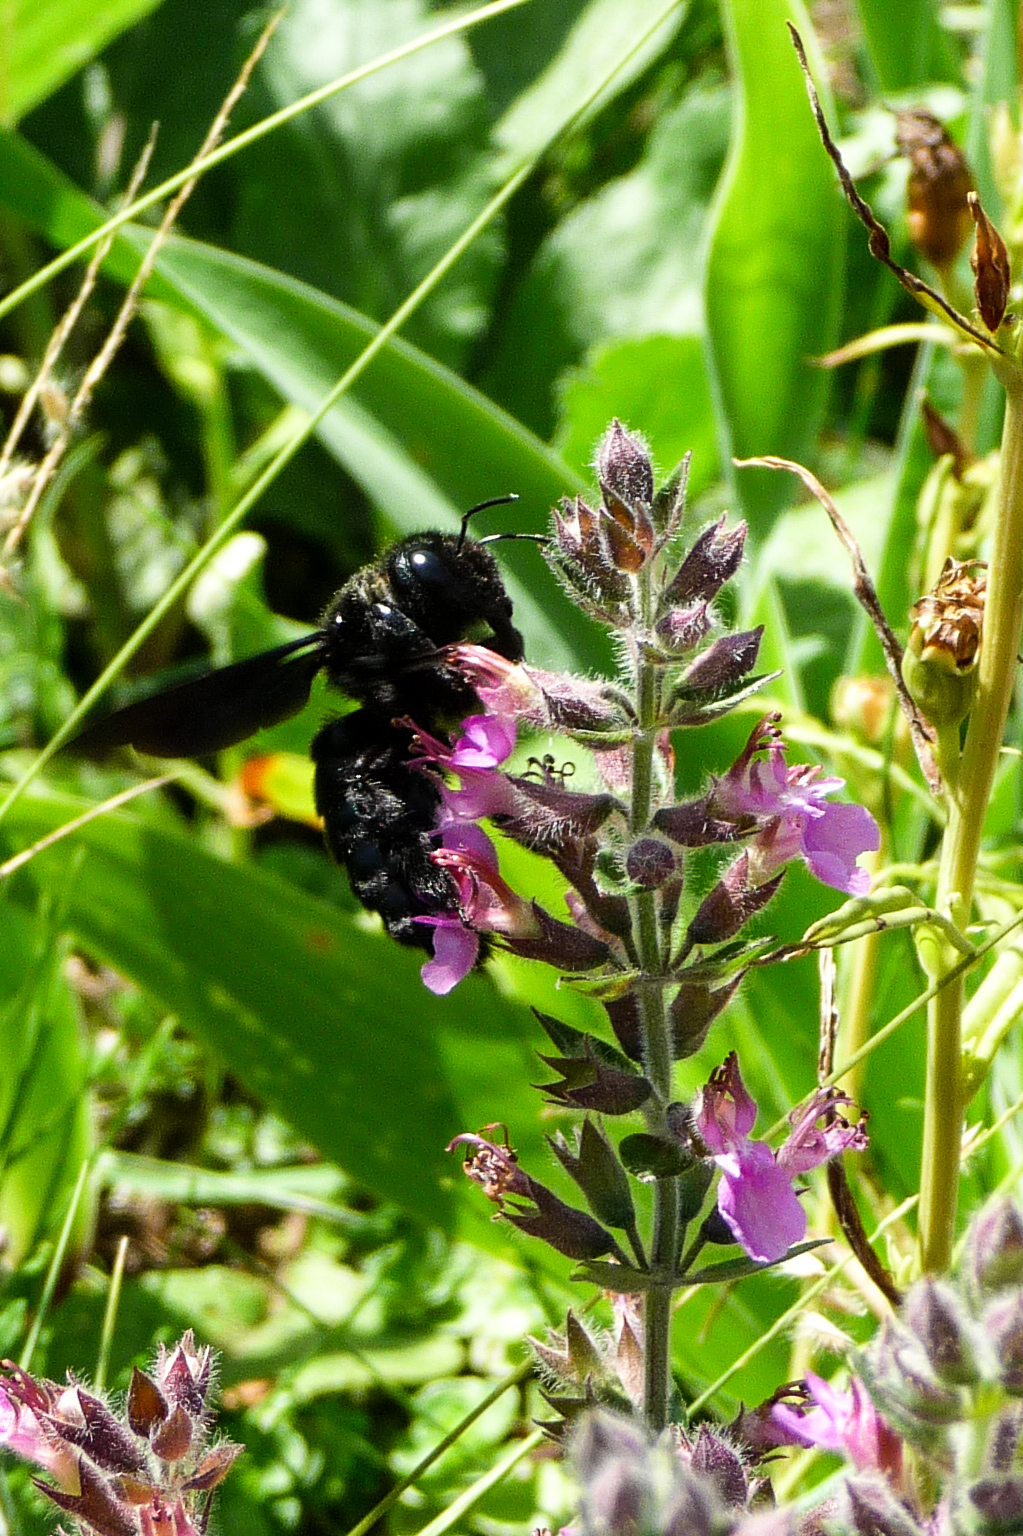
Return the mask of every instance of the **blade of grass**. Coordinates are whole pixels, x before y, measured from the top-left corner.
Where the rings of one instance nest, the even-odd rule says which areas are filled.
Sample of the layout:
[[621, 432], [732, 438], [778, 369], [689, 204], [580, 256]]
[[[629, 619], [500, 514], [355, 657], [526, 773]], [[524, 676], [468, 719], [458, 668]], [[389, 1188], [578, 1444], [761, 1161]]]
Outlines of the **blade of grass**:
[[93, 246], [175, 192], [194, 176], [199, 176], [303, 113], [382, 69], [435, 43], [528, 2], [524, 0], [493, 0], [476, 12], [453, 19], [304, 96], [235, 136], [215, 150], [179, 171], [96, 227], [91, 233], [68, 248], [0, 301], [0, 319], [53, 278], [91, 250]]

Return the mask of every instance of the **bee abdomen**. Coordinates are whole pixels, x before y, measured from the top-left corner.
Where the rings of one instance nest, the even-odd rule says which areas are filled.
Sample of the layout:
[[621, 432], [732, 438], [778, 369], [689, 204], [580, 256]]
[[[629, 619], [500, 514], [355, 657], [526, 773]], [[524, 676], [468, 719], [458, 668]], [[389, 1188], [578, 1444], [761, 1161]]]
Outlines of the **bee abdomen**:
[[442, 798], [435, 780], [409, 763], [411, 733], [393, 725], [384, 727], [377, 716], [362, 708], [321, 728], [310, 749], [316, 767], [315, 798], [330, 853], [346, 870], [358, 901], [379, 913], [390, 935], [400, 942], [430, 950], [433, 942], [433, 926], [415, 921], [416, 917], [454, 915], [458, 912], [458, 893], [450, 876], [432, 860], [433, 837]]

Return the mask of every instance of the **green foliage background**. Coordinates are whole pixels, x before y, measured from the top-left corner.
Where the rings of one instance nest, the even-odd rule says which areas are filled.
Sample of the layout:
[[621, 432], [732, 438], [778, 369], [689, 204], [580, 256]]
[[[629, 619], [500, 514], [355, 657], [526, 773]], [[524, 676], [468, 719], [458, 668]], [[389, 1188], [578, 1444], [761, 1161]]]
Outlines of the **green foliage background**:
[[[525, 167], [523, 183], [289, 463], [130, 665], [139, 678], [207, 654], [220, 663], [302, 632], [343, 579], [390, 540], [511, 489], [522, 498], [501, 525], [540, 531], [556, 499], [584, 487], [597, 437], [613, 415], [646, 434], [665, 473], [692, 447], [696, 528], [725, 506], [751, 523], [742, 620], [768, 624], [764, 661], [785, 671], [771, 691], [800, 739], [868, 796], [878, 792], [877, 761], [831, 727], [828, 698], [839, 675], [877, 665], [839, 552], [818, 508], [795, 508], [788, 477], [732, 468], [733, 454], [800, 457], [838, 490], [897, 625], [910, 606], [915, 504], [931, 461], [919, 424], [920, 387], [952, 411], [960, 378], [947, 356], [903, 350], [832, 375], [813, 360], [866, 329], [911, 314], [847, 214], [816, 136], [784, 21], [813, 34], [801, 5], [773, 0], [531, 0], [389, 62], [225, 158], [202, 179], [158, 265], [147, 299], [0, 597], [0, 743], [11, 782], [339, 375], [512, 175]], [[423, 991], [416, 962], [369, 926], [307, 828], [248, 831], [225, 820], [222, 786], [197, 768], [173, 796], [145, 795], [31, 861], [0, 889], [0, 1145], [9, 1274], [0, 1304], [0, 1353], [17, 1354], [83, 1159], [90, 1169], [58, 1301], [47, 1315], [37, 1366], [94, 1370], [111, 1258], [120, 1232], [133, 1238], [108, 1364], [112, 1384], [160, 1338], [191, 1326], [222, 1348], [234, 1436], [250, 1446], [220, 1505], [223, 1531], [346, 1528], [520, 1356], [520, 1337], [580, 1301], [564, 1265], [511, 1241], [442, 1151], [457, 1130], [506, 1121], [525, 1163], [556, 1183], [542, 1139], [531, 1003], [580, 1024], [599, 1024], [595, 1005], [510, 962], [437, 1001]], [[179, 171], [195, 151], [268, 13], [241, 0], [13, 0], [0, 49], [0, 263], [8, 291], [102, 222], [157, 120], [148, 187]], [[874, 201], [903, 245], [900, 168], [883, 164], [892, 129], [884, 102], [933, 102], [970, 150], [987, 207], [995, 207], [985, 138], [989, 105], [1018, 99], [1017, 13], [1008, 0], [976, 5], [953, 34], [934, 0], [846, 7], [851, 39], [818, 56], [822, 94]], [[454, 18], [425, 0], [293, 0], [230, 126], [234, 134]], [[815, 1082], [817, 979], [807, 961], [757, 974], [679, 1085], [689, 1094], [734, 1044], [769, 1125]], [[789, 1336], [768, 1330], [799, 1293], [794, 1278], [764, 1277], [688, 1305], [675, 1367], [693, 1396], [750, 1353], [715, 1397], [718, 1411], [764, 1397], [792, 1373]], [[877, 1210], [917, 1189], [923, 1030], [918, 1017], [870, 1061]], [[606, 642], [569, 608], [530, 545], [501, 547], [531, 659], [542, 665], [606, 666]], [[136, 777], [58, 756], [0, 824], [5, 852], [20, 850]], [[397, 1528], [418, 1529], [491, 1462], [533, 1404], [510, 1395], [388, 1517]], [[0, 401], [7, 419], [77, 281], [72, 267], [1, 316]], [[467, 1519], [483, 1533], [555, 1521], [567, 1511], [555, 1470], [542, 1464], [490, 1491]], [[73, 388], [149, 239], [144, 221], [121, 229], [58, 378]], [[728, 765], [750, 730], [746, 716], [680, 744], [680, 782], [691, 790]], [[770, 913], [770, 931], [791, 941], [835, 902], [798, 869]], [[224, 784], [255, 751], [303, 751], [328, 702], [318, 693], [308, 711], [219, 763]], [[877, 996], [880, 1024], [921, 991], [908, 944], [891, 936]], [[1007, 770], [991, 822], [1012, 861], [1019, 785]], [[975, 1191], [995, 1181], [1019, 1151], [1008, 1131], [973, 1174]], [[907, 858], [926, 845], [926, 816], [909, 795], [898, 830]], [[32, 1528], [48, 1519], [14, 1475], [17, 1518]], [[997, 440], [997, 400], [991, 398], [981, 449]], [[534, 862], [521, 875], [531, 892], [552, 882]]]

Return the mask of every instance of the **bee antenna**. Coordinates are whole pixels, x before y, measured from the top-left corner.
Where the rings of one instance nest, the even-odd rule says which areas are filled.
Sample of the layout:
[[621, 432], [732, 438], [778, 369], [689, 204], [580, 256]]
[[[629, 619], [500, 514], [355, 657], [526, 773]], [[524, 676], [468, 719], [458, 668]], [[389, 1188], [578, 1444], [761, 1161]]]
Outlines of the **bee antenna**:
[[535, 533], [512, 531], [505, 531], [486, 536], [476, 542], [482, 545], [503, 541], [530, 541], [545, 545], [549, 544], [551, 540], [549, 536]]
[[505, 495], [488, 499], [477, 504], [464, 513], [461, 520], [460, 531], [456, 551], [460, 552], [467, 536], [469, 520], [479, 512], [492, 506], [516, 502], [519, 498], [518, 493], [510, 493]]

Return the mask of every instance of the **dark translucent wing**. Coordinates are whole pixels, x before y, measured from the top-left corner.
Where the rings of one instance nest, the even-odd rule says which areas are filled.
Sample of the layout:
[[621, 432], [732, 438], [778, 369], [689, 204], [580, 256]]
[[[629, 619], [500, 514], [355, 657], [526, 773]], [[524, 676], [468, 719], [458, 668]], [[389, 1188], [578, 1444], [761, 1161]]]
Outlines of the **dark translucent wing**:
[[313, 679], [322, 665], [322, 635], [317, 632], [234, 664], [195, 677], [133, 703], [85, 727], [72, 745], [91, 753], [129, 745], [154, 756], [185, 757], [218, 752], [296, 714], [308, 700]]

